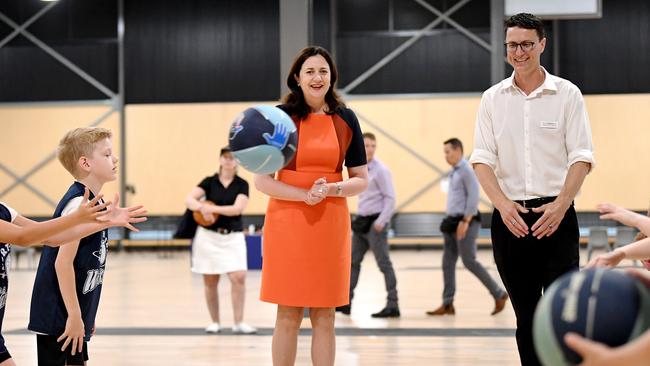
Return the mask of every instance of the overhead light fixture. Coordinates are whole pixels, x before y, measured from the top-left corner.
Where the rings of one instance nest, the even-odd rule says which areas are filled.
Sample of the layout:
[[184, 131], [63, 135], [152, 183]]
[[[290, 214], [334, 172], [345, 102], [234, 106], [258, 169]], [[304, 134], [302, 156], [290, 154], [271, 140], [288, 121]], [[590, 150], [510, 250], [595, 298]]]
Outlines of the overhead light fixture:
[[40, 1], [47, 2], [54, 2], [59, 0], [42, 0]]

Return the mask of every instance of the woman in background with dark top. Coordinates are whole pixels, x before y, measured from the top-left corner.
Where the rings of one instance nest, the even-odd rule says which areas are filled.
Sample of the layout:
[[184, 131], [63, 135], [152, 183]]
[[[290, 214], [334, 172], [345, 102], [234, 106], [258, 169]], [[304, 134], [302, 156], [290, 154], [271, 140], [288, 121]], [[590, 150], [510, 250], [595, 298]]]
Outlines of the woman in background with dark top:
[[[227, 274], [231, 283], [231, 291], [234, 319], [233, 332], [243, 334], [255, 333], [256, 329], [243, 322], [245, 295], [245, 283], [247, 268], [247, 259], [246, 246], [241, 215], [248, 203], [249, 187], [248, 183], [236, 174], [237, 163], [234, 159], [230, 148], [221, 148], [219, 161], [220, 165], [219, 172], [213, 176], [207, 177], [189, 193], [185, 201], [187, 208], [200, 213], [209, 226], [197, 228], [192, 247], [192, 272], [203, 275], [206, 301], [212, 322], [205, 330], [208, 333], [217, 333], [221, 330], [219, 313], [218, 284], [221, 274]], [[201, 200], [203, 197], [213, 205]]]

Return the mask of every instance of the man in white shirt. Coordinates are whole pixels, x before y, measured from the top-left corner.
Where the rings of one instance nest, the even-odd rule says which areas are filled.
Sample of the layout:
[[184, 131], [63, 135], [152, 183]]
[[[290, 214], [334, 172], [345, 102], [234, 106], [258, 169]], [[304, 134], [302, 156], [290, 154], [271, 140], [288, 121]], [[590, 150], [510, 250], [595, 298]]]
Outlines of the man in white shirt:
[[512, 302], [517, 318], [516, 335], [521, 362], [524, 366], [540, 364], [534, 350], [532, 335], [532, 326], [535, 307], [544, 290], [557, 278], [567, 272], [579, 269], [579, 231], [573, 200], [594, 163], [590, 126], [580, 90], [570, 82], [550, 74], [539, 63], [546, 44], [542, 20], [533, 15], [522, 13], [511, 17], [505, 22], [507, 61], [514, 69], [512, 76], [489, 88], [483, 95], [476, 122], [474, 150], [470, 159], [483, 189], [494, 205], [491, 231], [495, 262]]

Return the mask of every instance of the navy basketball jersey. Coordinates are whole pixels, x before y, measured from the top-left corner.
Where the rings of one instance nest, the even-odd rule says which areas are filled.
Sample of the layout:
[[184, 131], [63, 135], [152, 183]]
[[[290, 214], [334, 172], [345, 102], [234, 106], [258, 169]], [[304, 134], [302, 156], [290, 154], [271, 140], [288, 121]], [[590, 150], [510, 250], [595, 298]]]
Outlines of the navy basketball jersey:
[[[85, 340], [89, 341], [99, 303], [108, 248], [108, 230], [103, 230], [81, 239], [73, 264], [75, 274], [76, 292], [85, 329]], [[59, 247], [55, 248], [44, 246], [39, 263], [32, 295], [30, 315], [29, 330], [39, 333], [55, 336], [61, 335], [64, 331], [68, 314], [62, 297], [55, 268], [55, 262], [59, 251]], [[69, 189], [57, 206], [53, 218], [60, 217], [67, 204], [76, 197], [83, 197], [85, 186], [76, 181]], [[95, 198], [91, 192], [90, 199]]]
[[[0, 353], [3, 353], [7, 351], [4, 340], [4, 338], [1, 334], [2, 324], [5, 312], [5, 308], [8, 288], [8, 258], [10, 250], [10, 246], [5, 243], [0, 243]], [[10, 210], [2, 204], [0, 204], [0, 220], [12, 222], [12, 218]]]

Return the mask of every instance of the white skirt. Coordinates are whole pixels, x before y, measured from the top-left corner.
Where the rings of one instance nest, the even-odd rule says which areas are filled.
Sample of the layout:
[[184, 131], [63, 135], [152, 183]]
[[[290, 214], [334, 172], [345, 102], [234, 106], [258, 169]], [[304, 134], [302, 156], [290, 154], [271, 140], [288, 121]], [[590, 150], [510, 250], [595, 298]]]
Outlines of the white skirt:
[[243, 232], [237, 232], [226, 234], [222, 234], [204, 228], [199, 226], [192, 244], [192, 262], [191, 271], [195, 273], [204, 274], [223, 274], [238, 271], [247, 270], [247, 255], [245, 238]]

